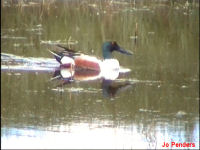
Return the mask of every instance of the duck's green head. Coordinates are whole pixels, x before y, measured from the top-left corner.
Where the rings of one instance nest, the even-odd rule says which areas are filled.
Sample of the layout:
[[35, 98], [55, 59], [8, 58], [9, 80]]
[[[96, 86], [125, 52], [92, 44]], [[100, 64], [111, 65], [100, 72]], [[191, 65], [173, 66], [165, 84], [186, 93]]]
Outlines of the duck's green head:
[[103, 57], [104, 59], [108, 59], [112, 58], [112, 53], [113, 51], [117, 51], [124, 54], [131, 55], [132, 55], [132, 53], [127, 51], [123, 49], [114, 41], [112, 42], [104, 42], [103, 45], [102, 49], [103, 51]]

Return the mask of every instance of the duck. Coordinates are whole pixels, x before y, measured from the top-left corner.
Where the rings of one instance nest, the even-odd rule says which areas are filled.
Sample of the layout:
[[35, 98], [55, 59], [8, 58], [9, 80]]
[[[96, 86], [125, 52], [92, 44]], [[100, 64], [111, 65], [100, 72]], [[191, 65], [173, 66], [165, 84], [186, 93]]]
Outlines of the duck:
[[120, 65], [118, 60], [113, 58], [112, 55], [112, 54], [114, 51], [119, 52], [122, 54], [131, 55], [133, 55], [133, 53], [124, 49], [120, 47], [116, 41], [107, 41], [103, 43], [102, 47], [102, 51], [103, 59], [93, 56], [81, 53], [63, 46], [61, 45], [56, 45], [59, 47], [64, 50], [60, 51], [62, 52], [57, 52], [49, 50], [54, 56], [56, 60], [60, 63], [61, 67], [75, 68], [98, 71], [106, 74], [110, 71], [114, 70], [118, 70], [120, 69]]

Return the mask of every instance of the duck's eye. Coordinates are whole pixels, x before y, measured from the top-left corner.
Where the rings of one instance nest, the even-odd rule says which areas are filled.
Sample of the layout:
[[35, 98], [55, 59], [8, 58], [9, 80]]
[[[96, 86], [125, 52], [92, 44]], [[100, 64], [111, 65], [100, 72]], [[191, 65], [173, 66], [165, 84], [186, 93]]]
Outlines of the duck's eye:
[[112, 43], [113, 46], [116, 46], [117, 44], [114, 40]]

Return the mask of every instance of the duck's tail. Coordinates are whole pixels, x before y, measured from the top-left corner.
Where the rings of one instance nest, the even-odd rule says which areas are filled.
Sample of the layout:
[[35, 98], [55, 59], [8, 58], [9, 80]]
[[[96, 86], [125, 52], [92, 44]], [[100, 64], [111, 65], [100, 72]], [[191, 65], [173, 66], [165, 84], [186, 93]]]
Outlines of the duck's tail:
[[49, 51], [52, 55], [53, 53], [53, 55], [58, 62], [61, 63], [61, 59], [62, 59], [64, 55], [61, 53], [57, 53], [50, 50]]

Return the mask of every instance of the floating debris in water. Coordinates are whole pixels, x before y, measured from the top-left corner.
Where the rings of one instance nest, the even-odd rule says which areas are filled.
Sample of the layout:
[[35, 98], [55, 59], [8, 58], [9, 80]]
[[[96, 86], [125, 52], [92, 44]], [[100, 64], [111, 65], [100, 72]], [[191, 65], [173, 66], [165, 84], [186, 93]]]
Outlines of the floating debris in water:
[[110, 1], [110, 4], [114, 4], [123, 5], [130, 5], [130, 3], [121, 1]]
[[100, 89], [91, 88], [87, 89], [81, 88], [77, 88], [71, 87], [73, 88], [68, 88], [64, 89], [67, 90], [69, 92], [79, 92], [92, 93], [98, 93]]
[[149, 35], [154, 35], [156, 33], [154, 32], [148, 32]]
[[60, 43], [60, 40], [54, 41], [48, 40], [50, 41], [45, 41], [41, 40], [40, 43], [43, 44], [48, 44], [52, 45], [63, 44], [64, 45], [68, 43]]
[[15, 47], [19, 47], [21, 45], [17, 43], [14, 43], [13, 46]]
[[151, 11], [151, 9], [150, 9], [145, 6], [142, 8], [137, 8], [127, 9], [127, 10], [132, 12], [133, 11]]
[[5, 35], [0, 37], [2, 38], [0, 39], [8, 39], [21, 40], [26, 40], [28, 38], [24, 37], [18, 37]]
[[42, 26], [43, 25], [39, 24], [37, 25], [32, 28], [27, 28], [26, 30], [27, 32], [31, 32], [35, 34], [41, 35], [43, 30]]
[[161, 111], [156, 110], [152, 110], [144, 109], [140, 108], [139, 111], [142, 112], [146, 112], [157, 113]]
[[117, 82], [126, 82], [124, 81], [131, 82], [135, 83], [140, 81], [136, 79], [127, 79], [123, 78], [121, 79], [114, 80]]
[[42, 27], [42, 24], [38, 24], [38, 25], [35, 26], [37, 27]]
[[96, 100], [97, 103], [99, 103], [103, 101], [99, 99], [100, 100]]
[[73, 87], [67, 88], [60, 88], [59, 87], [51, 89], [51, 90], [55, 91], [62, 92], [66, 91], [72, 93], [70, 92], [75, 93], [97, 93], [102, 89], [95, 89], [89, 88], [91, 89], [77, 88]]
[[98, 6], [95, 4], [88, 4], [88, 6], [95, 8]]
[[85, 90], [82, 88], [75, 88], [71, 87], [73, 88], [67, 88], [66, 90], [70, 92], [80, 92]]
[[64, 92], [64, 89], [62, 88], [55, 88], [50, 90], [53, 90], [51, 91], [63, 92]]
[[126, 82], [137, 83], [147, 83], [149, 85], [153, 85], [153, 83], [160, 83], [163, 81], [155, 81], [151, 80], [153, 81], [149, 80], [145, 80], [131, 79], [118, 79], [115, 81], [121, 82], [128, 81]]
[[69, 38], [64, 40], [64, 41], [61, 42], [61, 40], [52, 41], [50, 40], [46, 41], [42, 40], [41, 39], [40, 44], [44, 44], [55, 45], [59, 45], [57, 44], [64, 45], [69, 45], [67, 46], [72, 45], [78, 44], [78, 41], [74, 40], [72, 40], [71, 35]]
[[18, 76], [22, 74], [20, 73], [14, 73], [14, 75]]
[[77, 40], [73, 40], [71, 36], [67, 39], [66, 38], [67, 42], [67, 43], [69, 46], [72, 45], [78, 44], [78, 41]]
[[1, 29], [1, 31], [3, 31], [14, 32], [18, 30], [16, 27], [16, 29], [10, 28], [8, 29]]
[[140, 82], [153, 83], [161, 83], [162, 81], [157, 80], [159, 81], [147, 80], [141, 80]]
[[175, 116], [177, 117], [181, 117], [186, 115], [187, 113], [183, 111], [178, 111]]
[[26, 29], [26, 31], [31, 32], [40, 31], [44, 29], [40, 28], [28, 28], [30, 29]]
[[150, 86], [154, 85], [152, 83], [148, 83], [149, 87]]
[[137, 36], [130, 36], [130, 39], [137, 39], [139, 37]]
[[199, 79], [193, 78], [192, 81], [197, 82], [195, 81], [199, 81]]
[[181, 88], [187, 88], [187, 86], [186, 85], [182, 85]]

